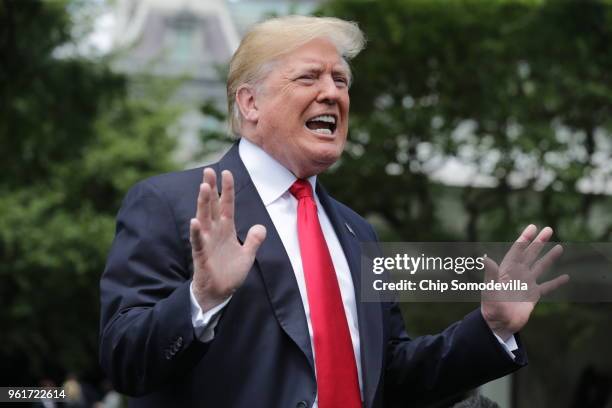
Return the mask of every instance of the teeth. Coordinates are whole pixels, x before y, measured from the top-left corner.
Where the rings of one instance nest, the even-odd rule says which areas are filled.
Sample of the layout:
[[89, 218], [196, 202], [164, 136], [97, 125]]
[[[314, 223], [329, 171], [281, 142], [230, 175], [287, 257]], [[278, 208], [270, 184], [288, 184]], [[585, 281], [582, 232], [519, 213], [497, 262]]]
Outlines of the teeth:
[[336, 122], [336, 120], [334, 116], [328, 115], [321, 115], [308, 120], [311, 121], [318, 121], [335, 124]]
[[312, 131], [323, 134], [330, 135], [332, 134], [331, 130], [326, 128], [320, 128], [322, 129], [317, 129]]

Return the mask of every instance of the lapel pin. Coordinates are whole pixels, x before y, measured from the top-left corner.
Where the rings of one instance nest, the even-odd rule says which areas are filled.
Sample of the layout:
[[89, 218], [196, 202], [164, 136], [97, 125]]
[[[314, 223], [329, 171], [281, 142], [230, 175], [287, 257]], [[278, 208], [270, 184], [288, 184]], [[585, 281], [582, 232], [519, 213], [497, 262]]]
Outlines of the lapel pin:
[[345, 225], [349, 232], [354, 236], [356, 236], [355, 232], [353, 230], [348, 223], [345, 223]]

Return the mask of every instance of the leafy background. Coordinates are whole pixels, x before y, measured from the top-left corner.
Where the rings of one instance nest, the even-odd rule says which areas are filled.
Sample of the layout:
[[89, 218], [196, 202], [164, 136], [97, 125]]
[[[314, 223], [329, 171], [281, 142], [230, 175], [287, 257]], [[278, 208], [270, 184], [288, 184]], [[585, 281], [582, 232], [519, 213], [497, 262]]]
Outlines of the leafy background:
[[[611, 180], [612, 146], [612, 7], [609, 2], [466, 0], [400, 0], [356, 1], [335, 0], [325, 3], [319, 13], [357, 21], [368, 36], [368, 47], [352, 64], [356, 83], [351, 90], [351, 125], [348, 145], [342, 160], [321, 178], [331, 193], [373, 222], [384, 240], [431, 241], [512, 240], [526, 223], [553, 226], [558, 241], [610, 241], [612, 234], [612, 197], [597, 185], [585, 194], [584, 177]], [[1, 384], [36, 384], [41, 377], [62, 378], [71, 371], [95, 382], [103, 376], [97, 364], [98, 282], [114, 232], [114, 216], [129, 185], [150, 175], [183, 167], [172, 156], [177, 140], [172, 128], [182, 109], [168, 102], [174, 86], [154, 78], [127, 78], [109, 69], [112, 55], [97, 58], [60, 54], [58, 50], [75, 42], [73, 12], [82, 2], [1, 0], [0, 9], [0, 261]], [[541, 304], [523, 334], [532, 364], [516, 376], [516, 407], [551, 406], [601, 407], [610, 394], [612, 373], [610, 304]], [[415, 335], [438, 331], [474, 307], [468, 304], [405, 304], [408, 326]], [[455, 160], [469, 166], [480, 176], [454, 187], [440, 181], [436, 173], [444, 163]], [[224, 132], [202, 131], [202, 156], [218, 151]], [[206, 103], [201, 112], [221, 122], [225, 115]], [[579, 382], [599, 384], [599, 393], [580, 392]], [[130, 92], [130, 84], [137, 79], [140, 92]]]

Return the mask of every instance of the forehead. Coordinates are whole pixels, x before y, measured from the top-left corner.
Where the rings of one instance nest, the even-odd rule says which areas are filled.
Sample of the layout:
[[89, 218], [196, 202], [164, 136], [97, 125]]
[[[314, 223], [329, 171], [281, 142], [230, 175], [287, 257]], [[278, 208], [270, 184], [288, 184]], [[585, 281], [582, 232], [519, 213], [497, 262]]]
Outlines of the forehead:
[[323, 39], [315, 39], [301, 46], [290, 52], [279, 60], [278, 69], [282, 71], [289, 72], [304, 70], [325, 70], [330, 69], [334, 71], [346, 72], [348, 75], [349, 71], [347, 62], [341, 57], [336, 48], [330, 41]]

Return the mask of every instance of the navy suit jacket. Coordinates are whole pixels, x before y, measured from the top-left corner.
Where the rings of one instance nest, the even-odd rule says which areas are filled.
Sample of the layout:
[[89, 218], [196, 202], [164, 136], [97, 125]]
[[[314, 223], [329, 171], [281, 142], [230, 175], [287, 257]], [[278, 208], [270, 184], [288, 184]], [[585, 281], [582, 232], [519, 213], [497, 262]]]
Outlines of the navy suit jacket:
[[[288, 256], [268, 214], [240, 158], [236, 143], [219, 162], [210, 166], [219, 174], [226, 169], [233, 173], [235, 181], [235, 222], [238, 238], [243, 241], [249, 228], [255, 224], [265, 225], [267, 235], [244, 282], [224, 309], [211, 342], [204, 344], [195, 337], [191, 319], [189, 288], [193, 271], [189, 238], [189, 221], [195, 215], [197, 195], [202, 178], [202, 168], [157, 176], [140, 182], [129, 191], [118, 214], [116, 235], [101, 282], [101, 315], [100, 362], [116, 389], [132, 397], [130, 405], [136, 407], [304, 407], [312, 405], [317, 391], [312, 350], [301, 298]], [[397, 304], [357, 302], [363, 378], [364, 407], [410, 406], [450, 395], [511, 372], [527, 363], [521, 347], [514, 362], [492, 334], [478, 309], [437, 335], [410, 339]], [[352, 273], [357, 299], [360, 293], [360, 241], [376, 241], [377, 237], [371, 226], [352, 210], [330, 197], [321, 186], [317, 184], [317, 194], [337, 234]]]

